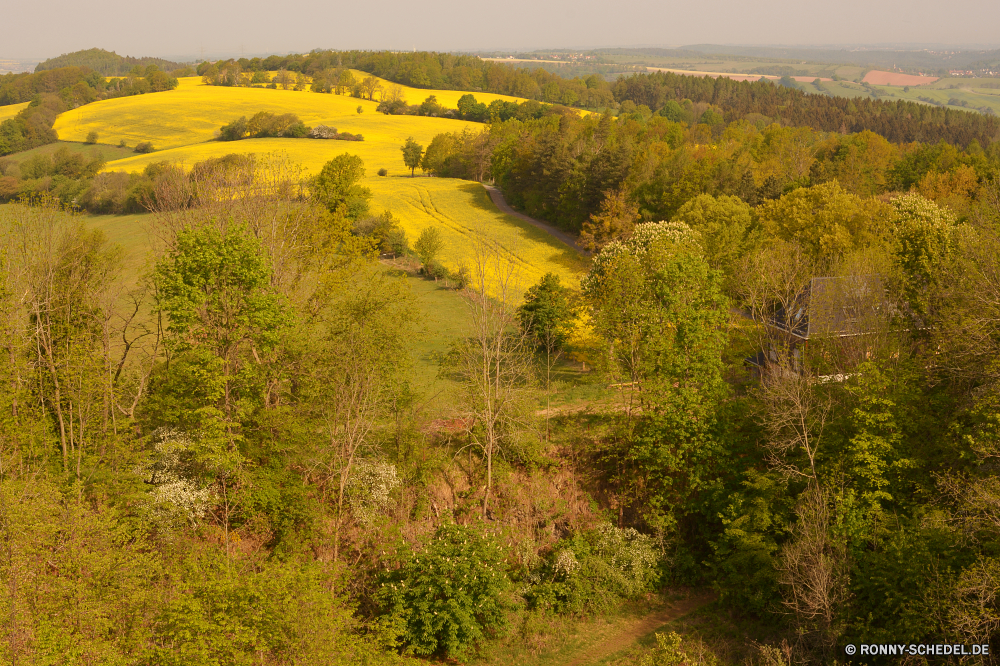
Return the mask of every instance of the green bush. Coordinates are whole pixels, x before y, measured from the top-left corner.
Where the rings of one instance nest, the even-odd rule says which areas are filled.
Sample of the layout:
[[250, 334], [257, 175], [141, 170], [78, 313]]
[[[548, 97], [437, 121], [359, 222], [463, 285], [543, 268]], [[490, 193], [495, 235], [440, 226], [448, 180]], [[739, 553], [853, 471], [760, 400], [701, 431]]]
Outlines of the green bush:
[[353, 631], [355, 623], [347, 597], [338, 578], [320, 565], [290, 562], [266, 561], [253, 566], [248, 561], [234, 567], [220, 551], [208, 551], [188, 558], [176, 573], [179, 588], [163, 606], [156, 617], [151, 662], [165, 666], [185, 665], [280, 663], [317, 664], [359, 663], [374, 652], [373, 647]]
[[388, 175], [388, 172], [386, 168], [380, 168], [377, 173], [379, 177], [380, 176], [384, 177]]
[[147, 142], [141, 142], [136, 145], [133, 151], [137, 153], [144, 154], [154, 152], [155, 148], [151, 142], [145, 141]]
[[472, 528], [456, 525], [442, 525], [421, 551], [404, 555], [398, 569], [386, 571], [380, 578], [376, 600], [408, 650], [417, 655], [442, 655], [449, 658], [460, 658], [489, 635], [501, 632], [506, 626], [506, 613], [512, 606], [508, 596], [510, 584], [501, 546], [492, 538]]
[[85, 142], [86, 144], [91, 145], [96, 144], [98, 140], [99, 136], [96, 131], [90, 131], [87, 135]]
[[546, 609], [561, 613], [591, 613], [609, 609], [620, 600], [634, 598], [650, 590], [655, 582], [659, 557], [653, 539], [630, 528], [621, 529], [605, 523], [594, 530], [576, 534], [558, 544], [553, 550], [551, 557], [528, 576], [532, 585], [526, 597], [531, 607]]

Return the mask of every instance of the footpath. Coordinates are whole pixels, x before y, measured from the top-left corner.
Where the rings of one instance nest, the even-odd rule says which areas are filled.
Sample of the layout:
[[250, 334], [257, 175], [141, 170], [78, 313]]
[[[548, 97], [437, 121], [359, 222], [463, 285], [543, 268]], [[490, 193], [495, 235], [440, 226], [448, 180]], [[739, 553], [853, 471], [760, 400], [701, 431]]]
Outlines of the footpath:
[[513, 209], [506, 201], [500, 189], [494, 186], [483, 184], [488, 192], [493, 203], [503, 212], [524, 221], [549, 234], [558, 240], [587, 257], [590, 253], [578, 246], [575, 239], [571, 235], [548, 224], [530, 217]]
[[658, 611], [636, 619], [622, 627], [622, 631], [595, 645], [589, 646], [565, 666], [589, 666], [630, 647], [640, 639], [668, 623], [678, 619], [716, 600], [716, 594], [709, 592], [704, 592], [675, 601]]

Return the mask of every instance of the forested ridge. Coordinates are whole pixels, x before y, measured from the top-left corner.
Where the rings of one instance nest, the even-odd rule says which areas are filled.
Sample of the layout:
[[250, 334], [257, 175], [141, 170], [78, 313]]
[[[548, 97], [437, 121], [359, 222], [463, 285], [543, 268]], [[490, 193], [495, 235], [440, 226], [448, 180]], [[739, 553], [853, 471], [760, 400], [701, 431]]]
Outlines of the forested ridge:
[[171, 71], [183, 68], [182, 64], [164, 59], [152, 57], [141, 57], [121, 56], [116, 53], [97, 48], [92, 48], [50, 58], [36, 65], [35, 72], [58, 69], [68, 67], [85, 67], [104, 76], [119, 76], [127, 74], [136, 67], [140, 67], [145, 70], [151, 65], [163, 71]]

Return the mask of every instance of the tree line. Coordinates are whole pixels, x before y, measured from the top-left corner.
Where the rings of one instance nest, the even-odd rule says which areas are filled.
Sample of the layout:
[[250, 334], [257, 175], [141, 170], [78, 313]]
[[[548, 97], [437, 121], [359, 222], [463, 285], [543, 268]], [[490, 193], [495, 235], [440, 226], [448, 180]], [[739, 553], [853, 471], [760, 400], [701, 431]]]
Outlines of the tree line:
[[714, 78], [680, 75], [668, 72], [656, 72], [620, 78], [612, 86], [615, 99], [620, 103], [627, 100], [669, 117], [676, 112], [673, 105], [687, 100], [713, 105], [721, 111], [726, 122], [762, 116], [786, 125], [811, 127], [820, 131], [848, 133], [871, 131], [893, 142], [936, 142], [942, 140], [964, 148], [974, 140], [984, 146], [1000, 138], [1000, 119], [987, 115], [933, 107], [903, 100], [852, 99], [808, 94], [796, 89], [774, 85], [766, 81], [737, 81], [723, 77]]
[[153, 92], [160, 92], [177, 88], [177, 78], [162, 71], [156, 65], [136, 66], [121, 77], [106, 78], [101, 74], [86, 67], [66, 67], [42, 71], [35, 73], [7, 74], [0, 77], [0, 105], [16, 104], [30, 101], [40, 94], [57, 94], [73, 107], [103, 99]]
[[310, 53], [233, 62], [255, 71], [282, 69], [314, 77], [323, 71], [354, 68], [394, 82], [415, 87], [487, 92], [522, 97], [547, 103], [601, 110], [630, 102], [677, 121], [682, 113], [677, 107], [687, 100], [694, 104], [710, 104], [720, 113], [724, 122], [767, 120], [825, 131], [854, 133], [869, 130], [895, 142], [935, 142], [942, 140], [965, 147], [974, 139], [984, 146], [1000, 137], [1000, 118], [952, 109], [937, 108], [902, 100], [846, 99], [806, 93], [795, 87], [778, 86], [768, 81], [740, 82], [723, 77], [699, 77], [663, 72], [631, 74], [612, 83], [597, 75], [566, 79], [542, 69], [529, 70], [474, 57], [425, 52], [407, 53], [348, 51], [315, 51]]
[[617, 117], [608, 113], [580, 118], [573, 113], [549, 115], [538, 120], [495, 122], [486, 131], [442, 134], [429, 144], [424, 168], [432, 174], [498, 182], [513, 205], [575, 233], [618, 197], [636, 209], [636, 218], [648, 221], [671, 218], [682, 205], [699, 194], [736, 196], [753, 206], [802, 188], [835, 180], [850, 193], [867, 198], [915, 189], [964, 217], [977, 202], [981, 188], [991, 182], [1000, 164], [997, 142], [983, 148], [976, 140], [963, 150], [943, 141], [894, 143], [871, 131], [847, 134], [747, 120], [724, 124], [721, 111], [709, 104], [689, 102], [677, 109], [689, 120], [672, 120], [626, 101]]
[[262, 111], [255, 114], [248, 119], [244, 115], [220, 128], [217, 138], [221, 141], [232, 141], [250, 138], [299, 138], [332, 139], [350, 141], [364, 141], [362, 134], [339, 132], [334, 128], [323, 125], [312, 128], [305, 125], [296, 114], [275, 114], [271, 112]]

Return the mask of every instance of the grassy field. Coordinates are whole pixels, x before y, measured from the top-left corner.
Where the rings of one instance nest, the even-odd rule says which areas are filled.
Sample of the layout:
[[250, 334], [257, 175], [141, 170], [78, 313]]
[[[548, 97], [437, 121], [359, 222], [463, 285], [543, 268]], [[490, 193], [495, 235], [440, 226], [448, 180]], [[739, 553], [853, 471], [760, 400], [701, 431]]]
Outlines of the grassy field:
[[23, 109], [27, 107], [30, 102], [25, 102], [23, 103], [1, 106], [0, 107], [0, 122], [14, 117]]
[[49, 155], [61, 148], [66, 148], [75, 153], [80, 153], [90, 160], [100, 155], [106, 161], [114, 161], [133, 154], [132, 149], [124, 149], [117, 146], [98, 144], [92, 145], [76, 142], [60, 141], [29, 150], [20, 152], [7, 156], [7, 160], [18, 164], [37, 155]]
[[729, 59], [724, 56], [719, 57], [707, 56], [669, 56], [658, 57], [647, 54], [643, 55], [603, 55], [608, 60], [619, 64], [638, 65], [686, 70], [693, 72], [721, 72], [743, 74], [755, 69], [779, 66], [794, 68], [796, 76], [831, 78], [835, 75], [851, 80], [863, 76], [867, 69], [859, 66], [795, 61]]
[[[750, 60], [708, 56], [666, 57], [657, 57], [649, 55], [616, 55], [604, 57], [614, 62], [682, 70], [694, 75], [701, 75], [705, 72], [720, 72], [744, 75], [754, 69], [780, 66], [794, 68], [796, 77], [831, 78], [836, 75], [844, 81], [823, 81], [818, 86], [809, 81], [800, 81], [802, 90], [810, 93], [853, 98], [873, 96], [869, 89], [852, 82], [865, 75], [868, 70], [860, 66], [791, 61]], [[904, 93], [904, 86], [877, 85], [871, 87], [887, 94], [880, 98], [889, 100], [900, 99], [923, 103], [937, 103], [954, 108], [974, 111], [981, 108], [991, 108], [996, 113], [1000, 113], [1000, 89], [977, 87], [977, 79], [953, 78], [944, 78], [932, 83], [911, 87]], [[952, 99], [965, 102], [967, 106], [947, 104]]]
[[[886, 94], [879, 98], [887, 100], [905, 100], [924, 104], [935, 103], [953, 108], [974, 111], [983, 107], [993, 109], [994, 113], [1000, 113], [1000, 89], [976, 87], [974, 79], [943, 79], [931, 84], [907, 87], [883, 85], [870, 87]], [[858, 84], [842, 81], [840, 82], [824, 82], [820, 84], [818, 92], [834, 96], [853, 97], [873, 97], [869, 89]], [[807, 92], [817, 92], [813, 84], [803, 84], [803, 89]], [[948, 104], [953, 99], [966, 103], [966, 106]]]

